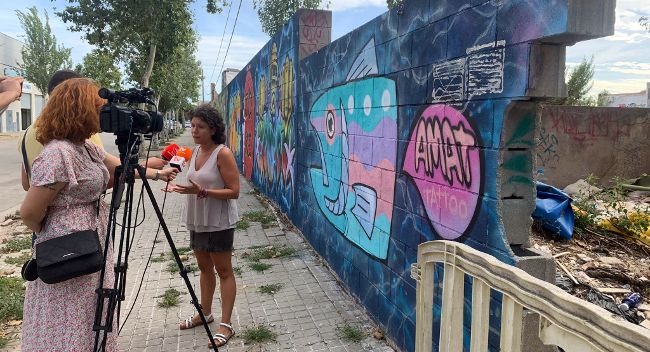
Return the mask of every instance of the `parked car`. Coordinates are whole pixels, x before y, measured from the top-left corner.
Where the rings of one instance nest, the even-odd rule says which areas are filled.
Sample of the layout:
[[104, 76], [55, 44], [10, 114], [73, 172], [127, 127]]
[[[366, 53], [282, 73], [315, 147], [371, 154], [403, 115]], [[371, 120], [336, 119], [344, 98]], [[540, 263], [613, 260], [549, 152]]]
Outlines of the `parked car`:
[[185, 128], [191, 128], [191, 121], [185, 121]]

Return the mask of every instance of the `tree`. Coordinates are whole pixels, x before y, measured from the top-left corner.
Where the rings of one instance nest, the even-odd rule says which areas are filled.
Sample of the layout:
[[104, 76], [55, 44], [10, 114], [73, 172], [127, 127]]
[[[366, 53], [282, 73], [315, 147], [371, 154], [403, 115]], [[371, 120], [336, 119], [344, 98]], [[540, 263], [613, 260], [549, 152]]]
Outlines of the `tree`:
[[[135, 1], [113, 0], [67, 0], [71, 4], [62, 11], [57, 13], [65, 23], [69, 23], [72, 31], [84, 32], [88, 43], [108, 52], [115, 58], [124, 63], [135, 62], [142, 62], [142, 57], [146, 58], [145, 69], [137, 80], [143, 87], [148, 87], [157, 55], [164, 54], [184, 45], [192, 36], [192, 14], [189, 8], [191, 1], [183, 0], [143, 0]], [[220, 12], [225, 4], [225, 0], [207, 0], [206, 10], [211, 13]]]
[[405, 1], [403, 0], [386, 0], [388, 8], [391, 9], [396, 7], [400, 5]]
[[254, 7], [257, 11], [259, 19], [261, 23], [263, 32], [271, 36], [279, 30], [295, 13], [299, 9], [318, 9], [324, 2], [325, 8], [329, 7], [330, 1], [328, 0], [253, 0]]
[[83, 58], [83, 64], [77, 66], [76, 71], [87, 77], [94, 79], [100, 86], [116, 90], [121, 89], [121, 73], [114, 61], [113, 57], [107, 52], [96, 49], [94, 49]]
[[593, 77], [595, 72], [593, 58], [589, 60], [585, 59], [577, 66], [571, 70], [567, 84], [567, 97], [563, 105], [595, 105], [595, 101], [594, 98], [587, 95], [593, 86]]
[[54, 72], [63, 68], [70, 68], [72, 65], [70, 55], [72, 49], [66, 48], [62, 45], [57, 45], [56, 37], [52, 33], [47, 12], [45, 12], [45, 21], [43, 22], [39, 16], [36, 7], [30, 7], [27, 12], [16, 11], [17, 16], [25, 33], [25, 44], [21, 51], [23, 62], [17, 64], [24, 72], [25, 79], [31, 82], [43, 93], [47, 93], [47, 87], [50, 79]]
[[644, 27], [645, 27], [648, 32], [650, 32], [650, 18], [646, 16], [644, 16], [639, 19], [639, 23]]
[[602, 90], [598, 95], [596, 105], [600, 107], [604, 107], [608, 106], [611, 102], [611, 98], [609, 97], [610, 93], [608, 90]]

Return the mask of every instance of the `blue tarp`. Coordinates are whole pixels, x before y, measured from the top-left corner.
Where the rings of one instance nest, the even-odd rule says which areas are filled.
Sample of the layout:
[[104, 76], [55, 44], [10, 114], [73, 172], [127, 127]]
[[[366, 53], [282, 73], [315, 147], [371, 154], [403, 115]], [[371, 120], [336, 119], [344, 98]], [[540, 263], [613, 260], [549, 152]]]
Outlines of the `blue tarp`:
[[536, 182], [537, 197], [536, 202], [536, 208], [532, 216], [542, 222], [544, 228], [550, 231], [558, 234], [565, 239], [571, 239], [573, 233], [574, 223], [574, 213], [571, 206], [572, 200], [566, 193], [556, 188], [540, 182]]

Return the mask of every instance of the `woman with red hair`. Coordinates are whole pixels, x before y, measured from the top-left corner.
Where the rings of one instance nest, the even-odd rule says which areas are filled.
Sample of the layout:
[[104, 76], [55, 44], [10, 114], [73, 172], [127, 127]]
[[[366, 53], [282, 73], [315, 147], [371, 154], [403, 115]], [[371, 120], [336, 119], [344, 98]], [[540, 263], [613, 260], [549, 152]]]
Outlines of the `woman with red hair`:
[[[98, 113], [105, 101], [98, 96], [98, 87], [92, 80], [84, 78], [74, 78], [61, 83], [52, 93], [49, 101], [36, 123], [38, 140], [45, 146], [33, 163], [31, 185], [20, 210], [24, 223], [38, 234], [35, 244], [79, 231], [97, 229], [101, 245], [105, 243], [107, 217], [107, 205], [99, 199], [107, 188], [112, 187], [114, 170], [120, 163], [119, 159], [106, 153], [99, 147], [87, 141], [91, 135], [100, 132]], [[98, 272], [54, 284], [47, 284], [39, 279], [28, 283], [24, 305], [22, 335], [22, 351], [91, 351], [94, 346], [95, 333], [93, 328], [99, 276]], [[113, 287], [114, 278], [112, 249], [109, 248], [106, 260], [104, 287]], [[166, 180], [174, 179], [176, 172], [172, 167], [162, 171], [147, 168], [147, 178]], [[108, 336], [106, 351], [117, 350], [116, 326]]]

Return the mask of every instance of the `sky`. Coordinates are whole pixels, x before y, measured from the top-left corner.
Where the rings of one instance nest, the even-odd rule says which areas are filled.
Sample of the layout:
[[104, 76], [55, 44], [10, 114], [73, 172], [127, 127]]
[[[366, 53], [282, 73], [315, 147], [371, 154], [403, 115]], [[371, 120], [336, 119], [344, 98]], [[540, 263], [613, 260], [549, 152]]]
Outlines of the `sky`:
[[[650, 0], [617, 0], [616, 32], [613, 36], [579, 43], [567, 49], [566, 63], [569, 69], [582, 61], [593, 56], [595, 65], [594, 85], [590, 93], [594, 95], [605, 89], [612, 93], [626, 93], [639, 92], [646, 89], [646, 82], [650, 82], [650, 35], [638, 22], [638, 18], [644, 15], [650, 16]], [[210, 82], [217, 82], [217, 90], [220, 90], [220, 68], [232, 68], [241, 69], [263, 46], [270, 38], [262, 32], [252, 0], [242, 0], [241, 8], [233, 31], [239, 1], [235, 0], [229, 15], [227, 7], [221, 14], [209, 14], [204, 11], [205, 0], [198, 0], [191, 5], [195, 18], [194, 28], [200, 36], [197, 58], [201, 62], [204, 72], [205, 99], [209, 100]], [[44, 9], [48, 12], [52, 29], [59, 42], [72, 49], [72, 59], [75, 64], [81, 62], [84, 55], [93, 48], [82, 40], [81, 34], [67, 30], [67, 26], [53, 13], [65, 7], [66, 0], [0, 0], [0, 32], [21, 40], [24, 33], [15, 14], [16, 10], [24, 11], [31, 6], [36, 6], [41, 14]], [[332, 0], [329, 8], [333, 13], [332, 41], [387, 11], [385, 0]], [[230, 49], [226, 48], [230, 40]]]

